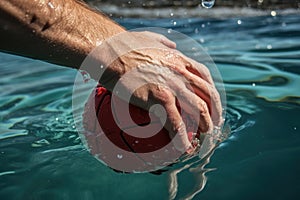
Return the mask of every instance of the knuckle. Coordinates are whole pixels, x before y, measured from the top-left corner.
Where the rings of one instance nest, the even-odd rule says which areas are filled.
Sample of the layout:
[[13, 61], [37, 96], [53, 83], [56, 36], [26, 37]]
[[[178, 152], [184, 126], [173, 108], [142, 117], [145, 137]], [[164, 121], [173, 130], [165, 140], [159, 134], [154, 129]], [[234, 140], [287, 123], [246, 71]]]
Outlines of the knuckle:
[[201, 116], [204, 116], [208, 114], [209, 113], [207, 104], [203, 101], [199, 101], [197, 104], [199, 111]]
[[169, 104], [174, 98], [173, 94], [167, 89], [165, 88], [160, 88], [159, 92], [158, 92], [159, 94], [158, 95], [161, 102], [165, 104]]
[[208, 68], [207, 67], [203, 65], [203, 71], [205, 76], [207, 77], [211, 77], [211, 74]]

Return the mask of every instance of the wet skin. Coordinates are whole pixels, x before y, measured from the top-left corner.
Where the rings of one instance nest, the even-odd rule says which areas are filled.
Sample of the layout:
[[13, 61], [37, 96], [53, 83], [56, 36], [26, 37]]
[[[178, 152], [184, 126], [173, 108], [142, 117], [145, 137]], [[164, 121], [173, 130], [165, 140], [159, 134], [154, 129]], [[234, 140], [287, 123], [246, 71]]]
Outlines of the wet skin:
[[[122, 80], [124, 88], [129, 91], [134, 87], [137, 79], [141, 77], [145, 80], [152, 78], [151, 84], [146, 85], [134, 91], [132, 103], [149, 111], [151, 105], [159, 103], [165, 108], [167, 119], [165, 126], [169, 131], [171, 135], [179, 134], [181, 139], [178, 148], [192, 153], [193, 148], [188, 139], [182, 118], [176, 106], [176, 94], [180, 93], [180, 98], [185, 101], [183, 109], [198, 121], [199, 132], [208, 133], [212, 131], [214, 126], [220, 126], [223, 122], [221, 101], [208, 70], [205, 66], [185, 56], [176, 49], [176, 44], [163, 36], [152, 32], [128, 32], [122, 27], [101, 13], [90, 8], [82, 2], [74, 0], [39, 0], [29, 1], [25, 4], [23, 0], [9, 0], [0, 2], [0, 50], [3, 51], [78, 69], [86, 56], [99, 44], [103, 45], [105, 50], [105, 56], [100, 55], [95, 57], [98, 62], [106, 65], [109, 75], [99, 81], [111, 91], [115, 84], [128, 72], [141, 66], [150, 66], [141, 70], [137, 70], [130, 79]], [[184, 79], [167, 76], [165, 71], [171, 71], [176, 74], [180, 74]], [[120, 49], [133, 49], [124, 55], [119, 54]], [[141, 44], [145, 46], [149, 45], [156, 48], [137, 49]], [[157, 78], [174, 83], [166, 85]], [[113, 57], [118, 57], [112, 62], [107, 62]], [[172, 59], [167, 58], [169, 54], [173, 55]], [[159, 116], [161, 111], [154, 111]], [[163, 70], [157, 70], [158, 65]], [[122, 37], [117, 36], [122, 33]]]

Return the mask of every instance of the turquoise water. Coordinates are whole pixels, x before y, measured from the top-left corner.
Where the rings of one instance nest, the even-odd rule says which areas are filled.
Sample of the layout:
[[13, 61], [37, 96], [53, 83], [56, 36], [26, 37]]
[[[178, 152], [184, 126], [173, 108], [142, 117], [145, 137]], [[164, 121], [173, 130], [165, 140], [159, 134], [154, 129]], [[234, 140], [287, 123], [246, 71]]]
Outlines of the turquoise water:
[[[210, 19], [161, 19], [157, 20], [123, 19], [118, 21], [128, 28], [134, 28], [150, 26], [160, 26], [173, 29], [188, 35], [198, 41], [210, 53], [222, 75], [227, 92], [227, 120], [232, 128], [232, 135], [216, 149], [208, 164], [203, 167], [205, 161], [193, 160], [187, 163], [175, 165], [167, 172], [160, 175], [146, 174], [122, 174], [114, 172], [94, 159], [83, 147], [75, 128], [72, 116], [71, 103], [72, 89], [76, 71], [69, 69], [33, 60], [1, 53], [0, 58], [0, 95], [0, 199], [75, 199], [171, 199], [172, 195], [169, 191], [170, 177], [177, 174], [178, 187], [172, 190], [176, 199], [192, 196], [196, 199], [230, 199], [234, 200], [247, 199], [298, 199], [300, 194], [300, 119], [300, 15], [270, 16], [216, 20]], [[200, 186], [208, 179], [204, 188], [200, 193]], [[184, 169], [185, 164], [192, 165]]]

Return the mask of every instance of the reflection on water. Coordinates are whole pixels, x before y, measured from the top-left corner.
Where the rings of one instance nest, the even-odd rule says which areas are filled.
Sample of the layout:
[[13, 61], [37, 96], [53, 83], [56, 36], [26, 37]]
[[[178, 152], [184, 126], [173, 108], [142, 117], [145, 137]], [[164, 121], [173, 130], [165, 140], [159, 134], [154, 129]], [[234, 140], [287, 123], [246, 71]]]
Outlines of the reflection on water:
[[[171, 20], [143, 20], [143, 26], [137, 19], [124, 19], [120, 21], [125, 27], [151, 26], [155, 24], [180, 31], [192, 37], [203, 45], [214, 59], [222, 75], [227, 91], [227, 119], [232, 131], [228, 139], [216, 148], [213, 155], [200, 160], [195, 157], [170, 167], [169, 171], [157, 176], [149, 174], [118, 174], [99, 163], [84, 149], [75, 129], [74, 122], [71, 111], [71, 97], [75, 71], [31, 60], [0, 53], [0, 86], [0, 120], [0, 199], [7, 199], [68, 199], [141, 199], [145, 197], [153, 199], [222, 199], [226, 198], [237, 199], [249, 199], [249, 197], [262, 197], [280, 199], [273, 193], [274, 188], [290, 199], [297, 194], [295, 187], [299, 178], [297, 171], [299, 164], [299, 135], [300, 125], [297, 119], [299, 114], [300, 80], [299, 60], [300, 56], [300, 20], [298, 15], [284, 16], [245, 18], [221, 20], [178, 19], [175, 27]], [[287, 182], [280, 186], [271, 184], [277, 182], [273, 177]]]

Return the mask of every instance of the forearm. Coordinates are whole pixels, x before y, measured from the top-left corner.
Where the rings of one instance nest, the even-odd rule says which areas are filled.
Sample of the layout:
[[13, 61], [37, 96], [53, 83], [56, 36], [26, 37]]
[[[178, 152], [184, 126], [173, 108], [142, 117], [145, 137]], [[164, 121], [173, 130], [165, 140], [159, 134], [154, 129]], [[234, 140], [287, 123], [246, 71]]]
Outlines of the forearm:
[[87, 7], [82, 3], [74, 0], [0, 0], [0, 50], [8, 52], [38, 59], [66, 66], [78, 68], [85, 57], [96, 45], [105, 39], [110, 37], [125, 30], [102, 14], [92, 10]]

